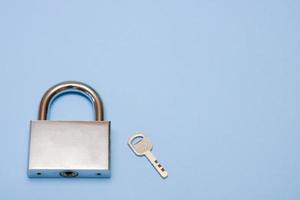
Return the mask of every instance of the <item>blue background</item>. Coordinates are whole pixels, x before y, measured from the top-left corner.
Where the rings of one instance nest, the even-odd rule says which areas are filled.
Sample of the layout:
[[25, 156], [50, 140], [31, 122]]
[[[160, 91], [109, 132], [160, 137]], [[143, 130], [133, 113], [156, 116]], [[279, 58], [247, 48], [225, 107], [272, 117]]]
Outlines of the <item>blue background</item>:
[[[13, 1], [0, 1], [0, 87], [1, 91], [0, 116], [1, 133], [0, 146], [0, 199], [126, 199], [223, 199], [234, 200], [247, 199], [251, 200], [300, 199], [300, 132], [300, 97], [299, 93], [300, 57], [300, 3], [296, 0], [263, 0], [235, 1], [231, 0], [179, 1]], [[38, 106], [41, 96], [52, 85], [65, 80], [76, 80], [88, 83], [100, 93], [105, 106], [105, 119], [112, 121], [112, 179], [28, 179], [26, 175], [29, 131], [29, 121], [37, 118]], [[162, 180], [145, 158], [136, 157], [127, 146], [127, 140], [136, 130], [143, 130], [151, 139], [154, 145], [153, 152], [169, 172], [169, 179]], [[90, 103], [80, 96], [67, 95], [56, 101], [51, 112], [53, 119], [94, 119]]]

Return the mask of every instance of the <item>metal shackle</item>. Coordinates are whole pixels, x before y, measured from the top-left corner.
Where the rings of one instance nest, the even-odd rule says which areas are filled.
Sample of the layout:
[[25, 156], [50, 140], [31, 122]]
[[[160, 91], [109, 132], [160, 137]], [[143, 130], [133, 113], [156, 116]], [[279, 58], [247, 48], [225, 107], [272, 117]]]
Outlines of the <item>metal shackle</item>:
[[100, 97], [94, 89], [87, 85], [81, 82], [73, 81], [66, 81], [68, 82], [63, 82], [56, 85], [55, 85], [46, 91], [41, 100], [39, 108], [38, 120], [47, 120], [49, 109], [53, 101], [59, 96], [66, 93], [73, 92], [82, 94], [89, 99], [92, 103], [94, 107], [95, 113], [95, 120], [98, 121], [103, 121], [103, 106]]

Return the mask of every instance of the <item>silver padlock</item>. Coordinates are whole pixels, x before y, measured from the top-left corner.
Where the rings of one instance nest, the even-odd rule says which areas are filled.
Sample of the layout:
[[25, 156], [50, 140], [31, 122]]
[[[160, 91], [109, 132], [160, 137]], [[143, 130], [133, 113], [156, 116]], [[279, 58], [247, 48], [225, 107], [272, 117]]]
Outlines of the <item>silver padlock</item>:
[[[36, 178], [53, 177], [84, 177], [97, 178], [110, 177], [110, 121], [103, 121], [103, 106], [100, 98], [96, 91], [87, 85], [80, 82], [70, 82], [61, 83], [50, 88], [44, 95], [40, 103], [39, 112], [39, 116], [37, 121], [31, 121], [28, 169], [28, 176]], [[51, 121], [47, 120], [49, 108], [55, 98], [68, 92], [75, 92], [80, 93], [89, 98], [94, 105], [95, 113], [95, 121]]]

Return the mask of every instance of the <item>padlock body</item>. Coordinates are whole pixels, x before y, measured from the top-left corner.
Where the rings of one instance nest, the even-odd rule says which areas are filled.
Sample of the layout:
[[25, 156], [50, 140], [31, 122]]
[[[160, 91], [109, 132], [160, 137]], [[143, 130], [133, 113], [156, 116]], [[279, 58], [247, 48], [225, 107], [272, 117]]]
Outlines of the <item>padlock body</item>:
[[31, 121], [28, 168], [28, 176], [37, 178], [52, 177], [78, 177], [99, 178], [110, 177], [110, 122], [106, 121], [53, 121], [42, 120], [38, 121]]

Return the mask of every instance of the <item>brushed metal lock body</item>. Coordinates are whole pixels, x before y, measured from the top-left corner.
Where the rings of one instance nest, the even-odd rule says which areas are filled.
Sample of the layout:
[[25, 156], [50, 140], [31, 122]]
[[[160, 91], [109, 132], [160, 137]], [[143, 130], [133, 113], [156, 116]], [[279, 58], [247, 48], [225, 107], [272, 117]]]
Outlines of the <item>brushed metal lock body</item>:
[[[28, 168], [28, 176], [33, 178], [56, 177], [80, 177], [99, 178], [110, 177], [110, 121], [103, 121], [103, 108], [101, 100], [98, 94], [89, 86], [79, 82], [64, 82], [50, 88], [44, 95], [41, 101], [39, 111], [39, 120], [35, 121], [31, 121], [30, 130], [29, 155]], [[52, 102], [57, 97], [68, 92], [77, 92], [82, 94], [90, 99], [94, 106], [95, 112], [95, 121], [51, 121], [47, 120], [48, 112]]]

